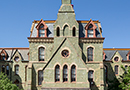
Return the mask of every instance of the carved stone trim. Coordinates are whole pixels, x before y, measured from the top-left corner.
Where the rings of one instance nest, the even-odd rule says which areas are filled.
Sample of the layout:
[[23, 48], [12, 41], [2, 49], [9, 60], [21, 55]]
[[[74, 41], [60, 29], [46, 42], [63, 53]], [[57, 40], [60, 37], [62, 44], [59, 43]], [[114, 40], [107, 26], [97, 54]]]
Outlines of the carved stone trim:
[[105, 38], [80, 38], [80, 42], [85, 43], [103, 43]]
[[54, 42], [54, 38], [38, 38], [34, 37], [36, 38], [29, 37], [28, 39], [29, 43], [41, 42], [44, 43], [42, 42], [47, 43], [53, 43]]

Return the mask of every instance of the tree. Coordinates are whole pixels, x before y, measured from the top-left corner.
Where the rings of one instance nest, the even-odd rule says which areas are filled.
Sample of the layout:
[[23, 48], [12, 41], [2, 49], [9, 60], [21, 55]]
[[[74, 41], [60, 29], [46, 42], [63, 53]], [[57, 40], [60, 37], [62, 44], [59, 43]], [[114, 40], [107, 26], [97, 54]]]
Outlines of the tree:
[[128, 67], [128, 69], [123, 67], [122, 65], [121, 68], [122, 68], [124, 72], [123, 75], [121, 75], [119, 79], [120, 83], [119, 87], [123, 89], [121, 90], [130, 90], [130, 67]]
[[2, 73], [0, 73], [0, 90], [20, 90], [15, 84], [11, 84], [13, 83], [7, 78], [7, 76]]

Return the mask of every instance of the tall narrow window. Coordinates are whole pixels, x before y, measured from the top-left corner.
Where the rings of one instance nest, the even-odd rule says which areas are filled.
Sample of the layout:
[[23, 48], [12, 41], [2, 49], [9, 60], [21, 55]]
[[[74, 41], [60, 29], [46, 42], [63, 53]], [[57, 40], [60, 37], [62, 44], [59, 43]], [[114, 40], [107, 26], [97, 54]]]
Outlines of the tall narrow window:
[[39, 71], [38, 72], [38, 85], [42, 85], [43, 77], [43, 71], [41, 70]]
[[88, 61], [93, 61], [93, 48], [91, 47], [90, 46], [87, 50], [87, 55]]
[[45, 34], [44, 25], [41, 25], [39, 31], [39, 37], [45, 37]]
[[128, 66], [126, 64], [125, 66], [125, 73], [126, 75], [127, 71]]
[[5, 67], [6, 66], [2, 65], [2, 73], [5, 73]]
[[87, 33], [88, 37], [93, 37], [94, 36], [94, 32], [92, 28], [93, 26], [91, 23], [88, 28], [88, 35]]
[[9, 74], [9, 65], [7, 65], [6, 68], [6, 73], [8, 77]]
[[118, 72], [118, 65], [115, 65], [115, 73], [117, 76]]
[[60, 36], [60, 31], [59, 26], [56, 31], [56, 36], [60, 37], [58, 36]]
[[90, 83], [90, 87], [93, 83], [93, 72], [95, 71], [90, 70], [88, 73], [88, 79]]
[[6, 60], [6, 57], [4, 53], [1, 54], [2, 60]]
[[107, 79], [108, 75], [107, 77], [108, 73], [108, 69], [107, 66], [104, 66], [104, 70], [105, 80], [107, 84]]
[[44, 55], [45, 49], [42, 47], [40, 47], [39, 50], [39, 61], [44, 61]]
[[63, 82], [67, 82], [68, 80], [68, 68], [66, 64], [63, 68]]
[[15, 74], [18, 75], [19, 75], [19, 65], [16, 65], [15, 68]]
[[27, 64], [25, 67], [25, 81], [27, 81]]
[[76, 31], [75, 26], [72, 31], [73, 36], [76, 36]]
[[61, 81], [60, 80], [60, 66], [58, 64], [55, 68], [55, 82]]
[[76, 66], [74, 64], [71, 68], [71, 82], [77, 81], [76, 80]]

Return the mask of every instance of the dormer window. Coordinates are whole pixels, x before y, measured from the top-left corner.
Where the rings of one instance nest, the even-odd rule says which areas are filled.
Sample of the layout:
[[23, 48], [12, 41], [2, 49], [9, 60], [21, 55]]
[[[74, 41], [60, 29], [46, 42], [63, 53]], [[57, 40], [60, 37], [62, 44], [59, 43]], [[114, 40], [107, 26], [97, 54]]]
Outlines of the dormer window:
[[88, 21], [90, 22], [85, 26], [85, 32], [86, 30], [85, 37], [89, 37], [87, 38], [92, 37], [96, 37], [96, 30], [97, 26], [94, 24], [92, 20]]
[[37, 26], [36, 25], [37, 31], [37, 37], [47, 37], [47, 28], [48, 28], [44, 21], [41, 19]]
[[7, 60], [8, 55], [7, 54], [5, 50], [3, 49], [0, 54], [1, 59], [0, 57], [0, 59], [3, 60]]

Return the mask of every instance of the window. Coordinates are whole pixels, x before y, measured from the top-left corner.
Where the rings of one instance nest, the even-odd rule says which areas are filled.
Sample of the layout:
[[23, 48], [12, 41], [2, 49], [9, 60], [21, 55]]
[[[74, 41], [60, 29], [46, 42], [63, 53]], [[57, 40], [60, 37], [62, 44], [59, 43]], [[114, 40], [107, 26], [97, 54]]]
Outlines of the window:
[[92, 31], [94, 30], [88, 30], [88, 35], [87, 33], [88, 37], [93, 37], [94, 32]]
[[2, 73], [5, 73], [5, 67], [6, 66], [2, 65]]
[[25, 67], [25, 81], [27, 81], [27, 64]]
[[45, 37], [45, 30], [43, 29], [41, 30], [39, 30], [39, 37]]
[[60, 36], [60, 31], [59, 26], [56, 31], [56, 36], [60, 37], [58, 36]]
[[95, 71], [91, 70], [88, 72], [88, 79], [90, 83], [90, 88], [93, 83], [93, 72]]
[[18, 75], [19, 75], [19, 65], [16, 65], [15, 68], [15, 74]]
[[17, 55], [14, 59], [16, 62], [19, 61], [19, 57]]
[[77, 81], [76, 80], [76, 66], [74, 64], [71, 68], [71, 82]]
[[42, 47], [40, 47], [39, 50], [39, 61], [44, 61], [44, 55], [45, 49]]
[[107, 66], [104, 66], [104, 70], [105, 80], [107, 84], [107, 79], [108, 75], [107, 77], [108, 73], [108, 69]]
[[117, 62], [119, 59], [118, 57], [115, 57], [114, 60], [115, 61]]
[[63, 50], [61, 54], [62, 54], [63, 57], [68, 57], [69, 55], [69, 51], [67, 50]]
[[125, 66], [125, 73], [126, 75], [127, 71], [128, 66], [126, 64]]
[[118, 72], [118, 65], [116, 65], [115, 68], [115, 73], [117, 76]]
[[88, 61], [93, 61], [93, 49], [94, 48], [90, 47], [87, 49], [87, 53]]
[[60, 80], [60, 66], [58, 64], [55, 68], [55, 82], [61, 81]]
[[72, 31], [73, 36], [76, 36], [76, 31], [75, 26]]
[[2, 60], [6, 60], [6, 57], [4, 53], [1, 53]]
[[9, 74], [9, 65], [7, 65], [6, 68], [6, 73], [8, 77]]
[[68, 68], [66, 64], [63, 68], [63, 82], [67, 82], [68, 80]]
[[38, 72], [38, 85], [42, 85], [43, 77], [43, 71], [41, 70], [39, 71]]

